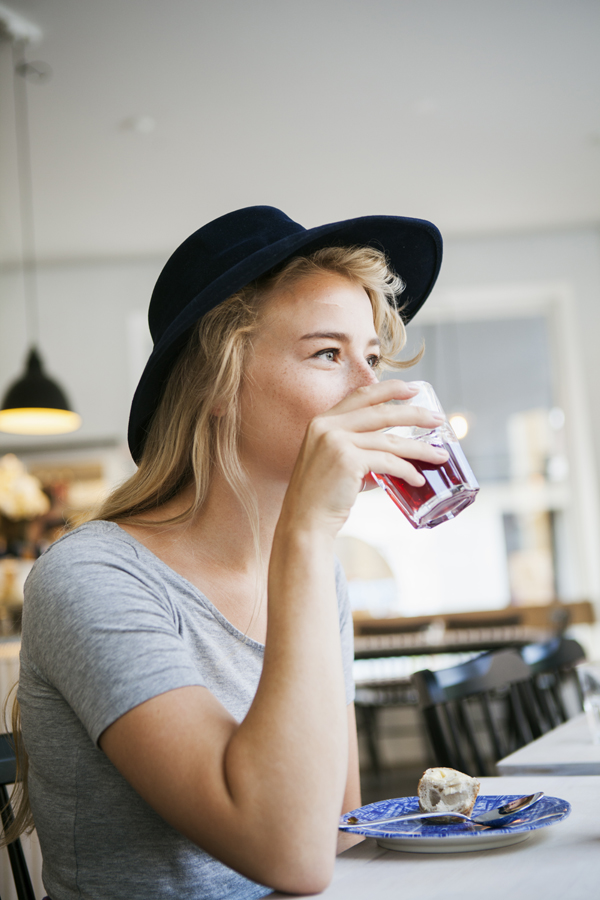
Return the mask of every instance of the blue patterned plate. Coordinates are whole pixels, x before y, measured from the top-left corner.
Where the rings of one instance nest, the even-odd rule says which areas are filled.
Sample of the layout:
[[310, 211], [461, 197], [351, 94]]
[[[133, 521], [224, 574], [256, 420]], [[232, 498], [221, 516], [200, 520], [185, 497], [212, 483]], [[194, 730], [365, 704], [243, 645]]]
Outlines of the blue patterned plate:
[[[559, 798], [544, 796], [533, 806], [523, 811], [502, 827], [477, 826], [466, 823], [444, 825], [418, 820], [385, 824], [369, 828], [368, 821], [419, 810], [418, 797], [406, 797], [376, 802], [345, 814], [340, 821], [340, 829], [376, 838], [379, 845], [388, 849], [415, 852], [429, 852], [434, 853], [472, 851], [504, 846], [526, 840], [534, 830], [557, 823], [567, 817], [571, 810], [570, 803]], [[478, 814], [516, 799], [518, 795], [489, 795], [477, 797], [473, 813]], [[352, 815], [364, 821], [361, 826], [345, 827], [347, 820]]]

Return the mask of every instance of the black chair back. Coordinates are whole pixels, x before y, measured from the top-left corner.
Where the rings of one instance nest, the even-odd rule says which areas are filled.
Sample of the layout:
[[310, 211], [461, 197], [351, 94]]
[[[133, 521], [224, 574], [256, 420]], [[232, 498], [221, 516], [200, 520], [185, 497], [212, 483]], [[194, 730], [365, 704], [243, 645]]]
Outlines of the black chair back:
[[572, 694], [576, 699], [577, 711], [583, 710], [583, 701], [580, 684], [573, 666], [585, 659], [585, 652], [577, 640], [561, 637], [557, 637], [547, 642], [526, 645], [519, 651], [522, 658], [529, 668], [532, 675], [532, 687], [535, 700], [541, 712], [544, 722], [544, 730], [549, 730], [566, 721], [569, 717], [564, 695], [564, 690], [570, 682], [573, 689]]
[[412, 681], [418, 693], [420, 706], [437, 765], [452, 767], [474, 776], [494, 775], [497, 761], [533, 739], [530, 717], [524, 705], [522, 687], [530, 681], [530, 670], [517, 651], [508, 649], [493, 653], [484, 654], [460, 665], [438, 671], [424, 670], [413, 675]]
[[[13, 823], [14, 817], [7, 786], [15, 783], [16, 777], [16, 760], [12, 734], [0, 734], [0, 802], [2, 823], [4, 831]], [[16, 889], [18, 900], [35, 900], [35, 897], [21, 843], [18, 839], [8, 845], [7, 849]]]

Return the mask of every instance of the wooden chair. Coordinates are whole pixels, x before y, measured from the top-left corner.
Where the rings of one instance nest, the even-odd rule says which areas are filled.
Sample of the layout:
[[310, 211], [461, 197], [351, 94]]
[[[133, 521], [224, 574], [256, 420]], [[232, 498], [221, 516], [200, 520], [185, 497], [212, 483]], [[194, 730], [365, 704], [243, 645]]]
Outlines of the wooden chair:
[[[16, 762], [12, 734], [0, 734], [0, 804], [3, 829], [7, 829], [14, 820], [7, 785], [15, 784], [16, 776]], [[7, 848], [18, 900], [36, 900], [20, 840], [18, 839], [9, 844]]]
[[530, 722], [530, 710], [525, 710], [523, 688], [531, 685], [529, 668], [517, 651], [508, 649], [493, 653], [483, 654], [465, 663], [439, 671], [424, 670], [413, 675], [412, 680], [418, 693], [419, 703], [437, 765], [452, 767], [474, 776], [495, 775], [495, 762], [534, 738]]
[[542, 715], [544, 731], [548, 731], [566, 721], [570, 717], [564, 697], [564, 689], [571, 685], [578, 712], [583, 709], [583, 700], [579, 683], [574, 666], [585, 659], [585, 652], [577, 641], [562, 637], [557, 637], [549, 641], [528, 645], [520, 649], [520, 655], [529, 668], [532, 676], [531, 684], [535, 700]]

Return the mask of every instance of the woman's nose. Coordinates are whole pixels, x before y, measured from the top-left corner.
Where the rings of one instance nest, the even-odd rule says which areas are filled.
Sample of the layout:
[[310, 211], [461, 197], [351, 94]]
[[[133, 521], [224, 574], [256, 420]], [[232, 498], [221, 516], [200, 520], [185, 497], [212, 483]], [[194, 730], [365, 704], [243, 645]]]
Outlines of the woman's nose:
[[365, 360], [364, 360], [355, 366], [355, 371], [354, 375], [355, 379], [355, 389], [372, 384], [378, 381], [376, 370]]

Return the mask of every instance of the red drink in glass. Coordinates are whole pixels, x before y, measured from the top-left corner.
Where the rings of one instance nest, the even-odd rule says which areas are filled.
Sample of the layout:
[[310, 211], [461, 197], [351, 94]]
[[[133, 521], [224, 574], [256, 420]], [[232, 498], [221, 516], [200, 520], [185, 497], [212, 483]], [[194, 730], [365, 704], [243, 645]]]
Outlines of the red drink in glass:
[[443, 440], [435, 444], [448, 451], [449, 457], [445, 463], [437, 465], [416, 460], [411, 461], [414, 466], [426, 479], [425, 484], [419, 487], [408, 484], [403, 479], [385, 474], [374, 476], [380, 486], [384, 489], [415, 528], [431, 528], [454, 517], [474, 501], [479, 487], [461, 448], [457, 441]]
[[[387, 430], [401, 437], [428, 443], [446, 450], [450, 456], [441, 466], [412, 459], [412, 464], [425, 477], [425, 484], [419, 487], [407, 484], [403, 479], [386, 474], [371, 473], [378, 485], [384, 489], [413, 526], [417, 529], [434, 527], [442, 522], [452, 519], [475, 500], [479, 486], [452, 428], [446, 419], [440, 426], [430, 430], [412, 426], [397, 426]], [[419, 406], [443, 414], [443, 410], [431, 385], [426, 382], [413, 382], [419, 386], [419, 394], [401, 404]]]

